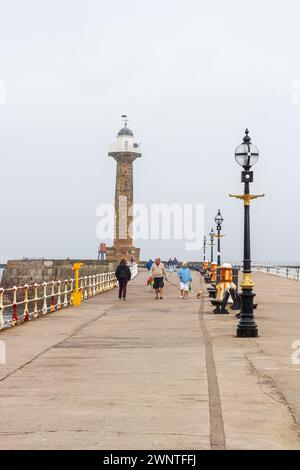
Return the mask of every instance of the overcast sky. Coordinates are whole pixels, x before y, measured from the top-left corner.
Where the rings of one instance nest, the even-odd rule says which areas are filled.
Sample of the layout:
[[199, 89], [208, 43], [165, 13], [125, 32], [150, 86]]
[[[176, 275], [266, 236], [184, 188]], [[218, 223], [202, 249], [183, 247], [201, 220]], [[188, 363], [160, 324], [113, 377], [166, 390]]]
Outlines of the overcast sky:
[[[254, 144], [259, 147], [260, 157], [254, 169], [253, 193], [265, 192], [267, 197], [252, 202], [252, 256], [254, 260], [300, 260], [298, 236], [300, 229], [299, 204], [300, 44], [300, 5], [298, 0], [207, 1], [197, 0], [125, 0], [95, 0], [1, 1], [0, 30], [0, 80], [6, 85], [6, 103], [0, 104], [1, 212], [1, 234], [0, 257], [62, 257], [95, 258], [97, 254], [96, 219], [97, 205], [114, 201], [115, 162], [107, 156], [108, 147], [121, 126], [121, 113], [127, 113], [130, 119], [129, 125], [143, 146], [143, 157], [134, 163], [135, 201], [141, 203], [203, 203], [205, 207], [205, 228], [208, 233], [219, 207], [224, 217], [223, 259], [234, 260], [242, 258], [243, 210], [241, 201], [229, 198], [228, 192], [241, 193], [240, 170], [234, 159], [234, 151], [248, 126]], [[159, 254], [164, 257], [195, 258], [197, 254], [184, 252], [184, 242], [148, 242], [137, 242], [142, 250], [142, 259]]]

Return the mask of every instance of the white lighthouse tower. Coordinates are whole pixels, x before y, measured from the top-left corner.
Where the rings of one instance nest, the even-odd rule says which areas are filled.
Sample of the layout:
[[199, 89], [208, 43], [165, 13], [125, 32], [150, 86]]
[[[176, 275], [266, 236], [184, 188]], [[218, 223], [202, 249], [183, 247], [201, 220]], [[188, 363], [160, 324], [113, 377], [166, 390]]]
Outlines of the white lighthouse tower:
[[135, 262], [139, 262], [140, 254], [140, 249], [133, 247], [132, 235], [131, 231], [133, 218], [132, 214], [133, 198], [133, 163], [135, 159], [142, 156], [141, 151], [140, 144], [136, 142], [133, 133], [128, 127], [127, 115], [123, 115], [124, 123], [124, 127], [119, 131], [115, 142], [110, 145], [108, 155], [114, 158], [117, 163], [116, 174], [115, 197], [115, 226], [114, 245], [107, 249], [107, 260], [118, 260], [125, 257], [129, 262], [133, 258]]

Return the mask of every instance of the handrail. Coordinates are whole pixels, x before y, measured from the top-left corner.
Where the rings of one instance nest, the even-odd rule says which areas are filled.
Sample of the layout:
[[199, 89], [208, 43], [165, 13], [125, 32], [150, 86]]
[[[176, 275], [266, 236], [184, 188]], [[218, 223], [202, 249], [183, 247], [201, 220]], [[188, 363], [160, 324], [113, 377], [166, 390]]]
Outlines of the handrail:
[[256, 266], [252, 269], [259, 272], [261, 272], [266, 273], [293, 280], [300, 281], [300, 268], [290, 267], [282, 267], [278, 266], [276, 267], [263, 265], [265, 266]]
[[[0, 288], [0, 329], [8, 328], [61, 309], [73, 305], [72, 295], [74, 287], [74, 279], [67, 279], [63, 281], [59, 280], [47, 282], [30, 284], [8, 288]], [[112, 289], [118, 284], [114, 272], [107, 273], [102, 273], [86, 276], [79, 278], [79, 290], [82, 294], [82, 299], [84, 300]]]
[[[61, 309], [73, 305], [73, 300], [72, 295], [76, 281], [72, 278], [63, 281], [59, 280], [41, 283], [27, 284], [20, 286], [15, 286], [8, 288], [0, 288], [0, 330], [18, 325], [22, 323]], [[117, 285], [117, 280], [114, 272], [108, 272], [79, 277], [79, 291], [81, 292], [82, 300], [84, 300], [112, 289]], [[130, 264], [131, 278], [134, 279], [138, 273], [138, 267], [136, 263]]]

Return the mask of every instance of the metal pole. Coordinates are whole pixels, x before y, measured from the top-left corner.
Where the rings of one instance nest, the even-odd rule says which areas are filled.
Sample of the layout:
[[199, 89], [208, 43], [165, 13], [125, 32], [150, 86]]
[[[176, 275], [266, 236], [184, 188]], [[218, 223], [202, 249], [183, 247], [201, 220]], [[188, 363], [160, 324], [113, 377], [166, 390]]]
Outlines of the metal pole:
[[220, 236], [221, 226], [219, 225], [217, 226], [218, 240], [217, 246], [218, 252], [217, 263], [220, 268], [221, 265], [221, 260], [220, 243]]
[[[254, 283], [253, 283], [251, 275], [252, 272], [251, 267], [250, 235], [250, 199], [246, 197], [244, 199], [244, 248], [243, 271], [243, 280], [241, 284], [242, 291], [241, 296], [241, 305], [240, 320], [237, 327], [237, 337], [258, 337], [258, 330], [253, 313], [253, 300], [255, 296], [253, 292]], [[244, 191], [244, 195], [249, 195], [249, 182], [245, 182]]]

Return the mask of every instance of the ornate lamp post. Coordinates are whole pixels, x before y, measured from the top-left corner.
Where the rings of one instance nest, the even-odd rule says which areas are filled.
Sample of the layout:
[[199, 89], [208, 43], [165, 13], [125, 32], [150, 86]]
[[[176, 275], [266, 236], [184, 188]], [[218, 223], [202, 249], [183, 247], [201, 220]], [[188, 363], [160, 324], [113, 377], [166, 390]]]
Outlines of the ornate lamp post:
[[214, 242], [213, 244], [215, 234], [214, 233], [213, 227], [209, 233], [210, 237], [210, 241], [211, 253], [211, 264], [214, 261], [213, 256], [213, 250]]
[[203, 262], [205, 261], [206, 257], [206, 246], [207, 240], [205, 235], [204, 234], [203, 243]]
[[217, 244], [217, 263], [220, 268], [221, 265], [221, 258], [220, 243], [221, 233], [220, 235], [222, 222], [224, 221], [224, 220], [219, 209], [217, 214], [214, 220], [215, 220], [217, 230], [217, 234], [216, 237], [218, 241]]
[[250, 194], [250, 183], [253, 182], [253, 172], [249, 169], [257, 162], [259, 155], [259, 151], [251, 142], [248, 129], [246, 129], [242, 144], [238, 146], [235, 152], [235, 158], [238, 164], [243, 167], [242, 176], [242, 183], [244, 183], [244, 194], [240, 195], [231, 195], [229, 196], [244, 200], [244, 245], [243, 268], [243, 279], [241, 285], [242, 290], [241, 299], [241, 305], [240, 320], [237, 329], [237, 337], [258, 337], [258, 330], [253, 313], [253, 299], [255, 295], [253, 292], [254, 283], [252, 279], [250, 243], [250, 200], [264, 196], [264, 194], [256, 195]]

